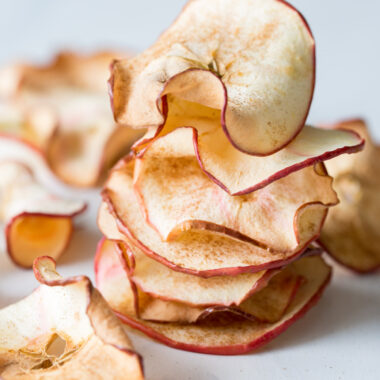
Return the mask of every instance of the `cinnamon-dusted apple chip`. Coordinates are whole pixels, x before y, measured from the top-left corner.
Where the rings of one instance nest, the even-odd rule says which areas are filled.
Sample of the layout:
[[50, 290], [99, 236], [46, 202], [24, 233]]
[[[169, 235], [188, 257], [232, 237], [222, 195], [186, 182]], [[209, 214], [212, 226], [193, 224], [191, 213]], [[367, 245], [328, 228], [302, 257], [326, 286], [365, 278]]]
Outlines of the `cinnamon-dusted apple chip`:
[[98, 272], [99, 259], [111, 262], [112, 266], [116, 267], [115, 254], [119, 259], [119, 265], [137, 292], [137, 315], [143, 319], [164, 322], [180, 322], [193, 323], [209, 317], [212, 313], [230, 313], [257, 320], [274, 322], [280, 319], [303, 279], [297, 275], [293, 276], [290, 269], [283, 270], [277, 276], [278, 270], [264, 271], [257, 274], [243, 274], [235, 276], [223, 276], [204, 279], [191, 275], [175, 272], [148, 258], [139, 250], [120, 241], [102, 240], [98, 246], [97, 258], [95, 262], [95, 272]]
[[[173, 347], [190, 351], [215, 354], [241, 354], [260, 347], [285, 330], [317, 302], [330, 278], [330, 269], [319, 256], [305, 257], [291, 264], [285, 271], [289, 271], [287, 283], [277, 278], [282, 272], [273, 277], [268, 286], [255, 294], [241, 305], [241, 308], [219, 309], [203, 309], [176, 302], [155, 298], [141, 291], [128, 277], [128, 265], [116, 251], [102, 245], [98, 251], [95, 260], [96, 279], [99, 289], [122, 321], [139, 330], [154, 339]], [[176, 321], [167, 323], [149, 321], [145, 319]], [[272, 320], [276, 322], [263, 322], [260, 317], [268, 321]]]
[[128, 60], [116, 62], [113, 67], [113, 78], [111, 82], [114, 112], [118, 121], [134, 127], [156, 127], [164, 123], [165, 115], [161, 100], [168, 93], [221, 111], [219, 127], [238, 150], [257, 155], [267, 155], [279, 150], [290, 142], [300, 131], [304, 124], [313, 95], [315, 76], [315, 45], [311, 32], [304, 18], [292, 7], [283, 1], [273, 0], [191, 0], [173, 24], [166, 30], [152, 47], [137, 57]]
[[[280, 242], [264, 232], [270, 223], [288, 213], [276, 207], [272, 210], [275, 215], [271, 218], [269, 210], [265, 209], [267, 201], [260, 206], [253, 202], [251, 207], [258, 207], [257, 228], [251, 220], [245, 223], [252, 223], [252, 230], [263, 239], [267, 237], [266, 246], [254, 239], [246, 239], [239, 235], [244, 235], [238, 230], [236, 235], [233, 229], [222, 234], [213, 228], [191, 229], [179, 235], [173, 241], [163, 241], [155, 229], [151, 228], [146, 222], [134, 191], [132, 182], [133, 160], [125, 163], [121, 162], [112, 172], [103, 192], [104, 203], [99, 212], [98, 224], [104, 235], [111, 239], [128, 239], [148, 255], [173, 269], [205, 277], [259, 271], [281, 266], [298, 257], [306, 248], [309, 242], [317, 237], [326, 215], [328, 207], [336, 202], [336, 196], [331, 187], [331, 180], [322, 172], [315, 173], [311, 167], [304, 172], [299, 172], [280, 180], [265, 188], [254, 193], [253, 197], [271, 198], [284, 198], [283, 207], [294, 208], [282, 227], [280, 219], [277, 223], [277, 235], [282, 237]], [[301, 202], [295, 207], [291, 206], [289, 191], [293, 186], [302, 189], [302, 181], [305, 188], [309, 188], [308, 180], [314, 181], [314, 185], [320, 187], [325, 196], [315, 202], [302, 202], [303, 196], [299, 195]], [[111, 226], [114, 219], [121, 234], [116, 237]], [[193, 202], [206, 202], [207, 199], [202, 198], [202, 192], [198, 192]], [[170, 200], [175, 208], [178, 202]], [[319, 197], [315, 192], [315, 200]], [[280, 183], [286, 181], [286, 186]], [[287, 239], [292, 242], [287, 245]], [[286, 236], [290, 230], [290, 237]], [[247, 231], [251, 228], [247, 226]]]
[[[191, 130], [182, 128], [176, 130], [152, 143], [142, 157], [137, 159], [134, 174], [134, 185], [147, 221], [160, 235], [164, 241], [174, 240], [182, 232], [194, 229], [203, 229], [213, 231], [251, 242], [257, 245], [279, 251], [292, 251], [300, 245], [306, 245], [319, 231], [303, 228], [307, 220], [313, 218], [317, 229], [326, 213], [326, 207], [337, 204], [338, 200], [332, 188], [332, 178], [327, 175], [321, 162], [314, 167], [308, 167], [273, 183], [264, 189], [242, 196], [231, 196], [206, 177], [197, 164], [192, 147]], [[190, 139], [181, 139], [185, 133]]]
[[5, 234], [8, 254], [17, 265], [24, 267], [31, 267], [35, 258], [42, 255], [49, 255], [57, 260], [69, 243], [72, 233], [73, 225], [73, 218], [85, 210], [86, 206], [83, 201], [66, 200], [53, 195], [35, 180], [31, 171], [24, 165], [14, 162], [1, 162], [0, 167], [0, 220], [5, 226]]
[[372, 140], [364, 121], [360, 120], [350, 120], [331, 126], [332, 129], [341, 128], [353, 130], [367, 140], [365, 148], [362, 153], [343, 158], [336, 158], [328, 162], [328, 170], [334, 177], [334, 184], [340, 199], [340, 204], [332, 209], [329, 214], [321, 234], [321, 241], [331, 255], [339, 262], [355, 271], [363, 273], [374, 271], [380, 269], [380, 200], [379, 196], [380, 186], [380, 171], [379, 167], [380, 149]]
[[15, 69], [18, 74], [13, 92], [0, 110], [0, 135], [11, 137], [27, 143], [43, 154], [54, 173], [66, 183], [77, 186], [94, 186], [98, 184], [107, 169], [121, 156], [127, 152], [131, 144], [141, 135], [141, 131], [124, 128], [114, 122], [108, 99], [106, 82], [110, 64], [116, 54], [110, 53], [101, 53], [86, 57], [68, 53], [61, 53], [52, 64], [45, 67], [38, 67], [19, 65]]
[[55, 261], [49, 257], [38, 257], [34, 264], [35, 276], [41, 284], [32, 294], [17, 303], [0, 310], [0, 375], [3, 380], [66, 379], [80, 380], [91, 379], [143, 379], [142, 360], [134, 350], [122, 326], [100, 294], [92, 285], [88, 277], [80, 276], [63, 279], [55, 270]]
[[[220, 276], [205, 278], [175, 271], [174, 271], [146, 255], [138, 248], [130, 244], [115, 240], [108, 240], [103, 238], [98, 247], [98, 251], [106, 251], [100, 255], [113, 257], [116, 253], [120, 258], [121, 264], [132, 282], [143, 292], [164, 300], [176, 301], [190, 305], [199, 306], [228, 306], [239, 305], [251, 295], [266, 286], [268, 282], [279, 270], [272, 270], [250, 273], [239, 274], [235, 276]], [[188, 289], [192, 289], [190, 293]]]

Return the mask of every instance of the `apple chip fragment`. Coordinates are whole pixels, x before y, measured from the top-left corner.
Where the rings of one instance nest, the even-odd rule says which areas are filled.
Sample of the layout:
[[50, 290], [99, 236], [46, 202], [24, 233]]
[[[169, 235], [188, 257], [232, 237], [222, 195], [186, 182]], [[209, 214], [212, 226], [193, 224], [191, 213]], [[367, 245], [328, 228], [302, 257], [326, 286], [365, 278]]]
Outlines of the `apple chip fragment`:
[[71, 379], [75, 380], [92, 379], [117, 379], [124, 378], [132, 380], [143, 379], [142, 360], [134, 350], [121, 324], [98, 291], [94, 288], [87, 277], [80, 276], [63, 279], [56, 271], [54, 259], [48, 257], [38, 257], [33, 265], [36, 278], [41, 284], [32, 294], [20, 301], [0, 310], [0, 375], [3, 380], [26, 379]]
[[5, 227], [6, 249], [11, 259], [18, 265], [24, 267], [31, 267], [35, 258], [44, 255], [49, 255], [57, 260], [68, 244], [72, 234], [74, 217], [85, 210], [86, 205], [83, 201], [67, 200], [51, 194], [47, 189], [37, 182], [29, 168], [18, 162], [0, 162], [0, 221]]
[[258, 348], [282, 332], [307, 311], [319, 298], [329, 280], [331, 270], [319, 255], [305, 257], [293, 263], [272, 277], [264, 288], [259, 289], [236, 307], [200, 307], [181, 302], [164, 299], [144, 292], [135, 283], [128, 268], [128, 259], [117, 251], [117, 242], [108, 242], [100, 243], [95, 261], [96, 281], [101, 292], [122, 321], [141, 331], [152, 338], [173, 347], [196, 352], [219, 354], [240, 354]]
[[329, 127], [333, 129], [342, 128], [352, 130], [359, 134], [366, 139], [366, 146], [362, 152], [348, 157], [336, 158], [327, 163], [328, 170], [335, 177], [334, 186], [338, 193], [340, 200], [340, 204], [332, 209], [328, 216], [320, 238], [329, 253], [339, 262], [355, 271], [362, 273], [371, 272], [380, 269], [380, 201], [379, 197], [380, 183], [380, 172], [378, 162], [380, 155], [380, 148], [372, 140], [365, 122], [361, 120], [348, 120]]
[[[63, 181], [73, 186], [94, 186], [98, 185], [107, 169], [120, 157], [127, 152], [132, 143], [141, 135], [141, 131], [124, 128], [114, 122], [108, 99], [106, 81], [112, 59], [121, 55], [112, 52], [95, 54], [91, 56], [82, 56], [71, 53], [61, 53], [50, 65], [37, 67], [25, 65], [15, 66], [13, 70], [13, 89], [9, 84], [7, 91], [2, 97], [0, 109], [0, 136], [12, 138], [32, 147], [43, 155], [53, 172]], [[0, 81], [9, 81], [10, 73], [6, 71], [0, 77]]]

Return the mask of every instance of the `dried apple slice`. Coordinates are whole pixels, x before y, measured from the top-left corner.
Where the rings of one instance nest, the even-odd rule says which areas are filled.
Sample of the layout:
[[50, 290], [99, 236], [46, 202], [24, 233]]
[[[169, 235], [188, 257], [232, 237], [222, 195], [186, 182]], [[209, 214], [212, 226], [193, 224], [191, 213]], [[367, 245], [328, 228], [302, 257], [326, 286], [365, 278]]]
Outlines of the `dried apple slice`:
[[[288, 255], [284, 253], [273, 254], [246, 242], [233, 239], [227, 236], [219, 236], [209, 231], [192, 231], [176, 241], [170, 242], [162, 242], [156, 232], [145, 224], [137, 204], [134, 210], [136, 214], [131, 215], [128, 208], [128, 221], [134, 219], [133, 227], [125, 224], [125, 218], [121, 219], [119, 212], [126, 216], [124, 208], [117, 211], [113, 205], [114, 197], [108, 192], [103, 194], [107, 202], [103, 202], [100, 208], [98, 218], [98, 225], [103, 234], [109, 239], [122, 240], [134, 244], [150, 257], [174, 270], [207, 278], [215, 276], [228, 275], [236, 275], [241, 273], [256, 272], [282, 266], [298, 257], [302, 252], [297, 252]], [[118, 230], [116, 232], [112, 225], [116, 221]], [[133, 234], [137, 232], [141, 241]], [[132, 198], [133, 203], [138, 202]]]
[[[87, 119], [86, 124], [67, 126], [62, 128], [51, 142], [47, 155], [47, 161], [52, 170], [61, 180], [70, 185], [81, 187], [85, 187], [96, 186], [103, 182], [105, 176], [116, 160], [126, 154], [132, 144], [141, 134], [140, 132], [119, 126], [112, 126], [112, 131], [106, 125], [106, 123], [102, 124], [99, 118], [91, 121]], [[98, 124], [93, 127], [94, 122]]]
[[19, 81], [25, 89], [36, 90], [41, 91], [45, 89], [71, 87], [98, 92], [104, 91], [107, 86], [106, 83], [109, 77], [109, 68], [113, 59], [118, 58], [126, 58], [128, 55], [124, 53], [112, 51], [101, 51], [87, 55], [83, 55], [68, 51], [63, 51], [57, 55], [52, 63], [45, 66], [19, 65]]
[[219, 127], [238, 150], [255, 155], [266, 155], [274, 153], [289, 143], [301, 131], [308, 113], [314, 89], [315, 73], [315, 45], [311, 32], [305, 20], [300, 13], [284, 1], [272, 0], [195, 0], [189, 2], [177, 19], [152, 47], [142, 54], [129, 60], [116, 62], [113, 67], [113, 77], [111, 84], [115, 117], [119, 122], [135, 127], [160, 126], [165, 118], [160, 100], [163, 95], [170, 94], [220, 110]]
[[176, 301], [190, 305], [199, 306], [228, 306], [239, 305], [246, 299], [267, 285], [268, 282], [279, 270], [271, 270], [254, 273], [247, 273], [234, 276], [219, 276], [208, 278], [203, 278], [172, 270], [147, 256], [138, 248], [130, 244], [123, 242], [103, 239], [98, 246], [98, 250], [102, 250], [107, 251], [109, 255], [115, 255], [119, 256], [124, 268], [132, 282], [143, 292], [164, 300]]
[[87, 57], [83, 57], [68, 53], [59, 55], [56, 60], [50, 67], [42, 68], [29, 68], [24, 74], [22, 80], [23, 85], [20, 92], [21, 102], [28, 108], [48, 107], [55, 111], [58, 127], [46, 151], [47, 160], [53, 171], [67, 183], [78, 186], [95, 186], [102, 180], [102, 174], [121, 156], [127, 152], [131, 144], [141, 135], [140, 131], [121, 127], [114, 123], [109, 107], [106, 89], [106, 79], [108, 75], [111, 60], [121, 54], [111, 53], [101, 53]]
[[[111, 53], [101, 53], [86, 57], [68, 53], [61, 53], [52, 64], [45, 67], [37, 67], [22, 65], [17, 66], [18, 76], [12, 96], [0, 111], [1, 136], [12, 137], [27, 143], [41, 152], [54, 173], [68, 184], [78, 186], [94, 186], [98, 185], [107, 169], [120, 157], [126, 153], [133, 142], [141, 135], [141, 131], [121, 127], [114, 122], [109, 105], [106, 81], [111, 60], [119, 54]], [[12, 114], [7, 108], [17, 109], [16, 115]]]
[[18, 265], [26, 268], [31, 267], [35, 258], [39, 256], [48, 254], [57, 260], [70, 241], [73, 227], [73, 218], [85, 210], [86, 206], [83, 201], [66, 200], [54, 196], [35, 180], [30, 170], [23, 165], [15, 162], [2, 162], [0, 166], [1, 179], [0, 186], [0, 220], [5, 226], [5, 231], [7, 251], [13, 261]]
[[362, 153], [345, 158], [336, 158], [328, 163], [328, 168], [334, 177], [334, 184], [340, 199], [340, 204], [332, 209], [327, 219], [320, 238], [322, 243], [330, 254], [340, 263], [358, 272], [363, 273], [371, 272], [380, 269], [380, 224], [379, 220], [380, 208], [379, 194], [380, 184], [380, 172], [377, 161], [380, 157], [380, 148], [372, 141], [364, 120], [349, 120], [330, 126], [331, 129], [342, 128], [353, 130], [367, 140], [365, 148]]
[[[240, 354], [257, 349], [277, 336], [303, 315], [317, 302], [329, 280], [331, 272], [331, 268], [325, 264], [320, 256], [306, 257], [291, 264], [294, 272], [306, 279], [300, 285], [297, 291], [280, 320], [274, 323], [265, 323], [244, 318], [240, 315], [216, 316], [216, 318], [206, 318], [193, 324], [148, 322], [136, 316], [136, 308], [137, 290], [133, 283], [129, 281], [117, 254], [111, 255], [109, 250], [99, 250], [95, 259], [96, 281], [100, 291], [123, 322], [141, 331], [150, 337], [174, 348], [203, 353], [231, 355]], [[166, 313], [179, 312], [171, 302]], [[265, 309], [265, 300], [261, 307]]]
[[[148, 142], [171, 133], [172, 137], [167, 137], [158, 145], [166, 143], [165, 151], [174, 150], [178, 155], [185, 150], [187, 155], [195, 154], [202, 169], [209, 178], [231, 195], [240, 195], [249, 193], [261, 188], [293, 172], [321, 161], [327, 160], [344, 153], [352, 153], [362, 149], [364, 141], [356, 132], [339, 130], [329, 130], [305, 126], [298, 136], [285, 148], [278, 152], [267, 157], [256, 157], [241, 152], [235, 149], [218, 126], [217, 117], [219, 111], [215, 110], [176, 98], [170, 97], [168, 101], [170, 105], [166, 122], [164, 126], [156, 132], [152, 128], [134, 147], [140, 156], [144, 154]], [[187, 131], [180, 127], [193, 127]], [[180, 132], [171, 132], [177, 128], [181, 128]]]
[[[35, 107], [23, 112], [19, 106], [9, 99], [0, 99], [0, 137], [11, 139], [18, 141], [41, 154], [50, 141], [56, 130], [56, 120], [54, 114], [48, 109], [41, 107]], [[1, 73], [0, 75], [0, 83], [1, 81]]]
[[[242, 319], [248, 319], [257, 322], [270, 323], [274, 323], [280, 320], [285, 313], [287, 308], [296, 294], [303, 280], [301, 276], [285, 277], [285, 273], [283, 277], [279, 275], [275, 276], [277, 283], [270, 282], [268, 286], [259, 292], [254, 294], [246, 301], [237, 307], [217, 306], [210, 306], [206, 308], [198, 306], [192, 306], [183, 303], [155, 298], [147, 294], [137, 290], [136, 296], [138, 301], [138, 317], [144, 321], [165, 322], [192, 323], [204, 322], [206, 320], [215, 319], [219, 320], [223, 319], [230, 320], [236, 317]], [[264, 298], [269, 295], [269, 298]]]
[[32, 294], [17, 303], [0, 310], [0, 375], [2, 379], [71, 379], [75, 380], [90, 379], [143, 379], [142, 359], [134, 350], [121, 324], [114, 315], [100, 293], [94, 289], [88, 277], [80, 276], [63, 279], [55, 270], [55, 261], [49, 257], [39, 257], [34, 264], [35, 276], [41, 284]]
[[[147, 221], [160, 235], [163, 240], [174, 240], [180, 233], [193, 229], [204, 229], [226, 234], [239, 239], [250, 241], [260, 246], [282, 251], [292, 251], [301, 244], [306, 245], [315, 235], [315, 230], [301, 228], [309, 214], [308, 208], [312, 207], [316, 226], [325, 216], [326, 207], [337, 204], [338, 200], [332, 188], [332, 178], [326, 174], [323, 164], [318, 163], [315, 168], [308, 167], [273, 183], [263, 190], [241, 196], [232, 197], [211, 181], [202, 173], [194, 156], [190, 129], [178, 129], [152, 143], [141, 158], [137, 158], [134, 176], [134, 187], [140, 200]], [[185, 133], [189, 139], [181, 140]], [[316, 205], [320, 206], [317, 212]]]
[[[249, 274], [234, 276], [215, 277], [210, 279], [200, 279], [195, 276], [180, 274], [166, 268], [160, 269], [160, 264], [156, 265], [144, 259], [144, 255], [133, 247], [129, 247], [122, 242], [106, 240], [102, 240], [98, 246], [97, 258], [95, 262], [95, 271], [98, 272], [99, 260], [106, 260], [108, 264], [118, 272], [117, 266], [120, 266], [136, 290], [136, 313], [141, 319], [165, 322], [182, 322], [193, 323], [208, 318], [213, 314], [226, 313], [267, 322], [275, 322], [281, 318], [301, 283], [302, 277], [292, 272], [292, 265], [281, 271], [271, 271], [265, 277], [263, 273], [258, 276]], [[239, 285], [243, 288], [239, 291]]]
[[[258, 244], [231, 236], [206, 229], [190, 230], [169, 242], [163, 241], [154, 229], [147, 224], [141, 211], [133, 189], [132, 181], [133, 161], [121, 162], [113, 171], [103, 192], [103, 198], [104, 202], [99, 213], [98, 223], [101, 230], [107, 238], [123, 240], [127, 239], [149, 256], [175, 270], [205, 277], [221, 275], [232, 275], [247, 272], [254, 272], [282, 266], [298, 257], [307, 247], [309, 241], [302, 241], [293, 250], [276, 250], [269, 247], [263, 247]], [[302, 208], [296, 218], [301, 218], [297, 226], [299, 236], [308, 236], [310, 241], [318, 236], [328, 207], [320, 203], [312, 203]], [[112, 220], [115, 220], [120, 233], [115, 236], [112, 226]], [[293, 234], [293, 219], [290, 227]], [[269, 192], [269, 187], [261, 191]], [[288, 181], [291, 177], [283, 179]]]

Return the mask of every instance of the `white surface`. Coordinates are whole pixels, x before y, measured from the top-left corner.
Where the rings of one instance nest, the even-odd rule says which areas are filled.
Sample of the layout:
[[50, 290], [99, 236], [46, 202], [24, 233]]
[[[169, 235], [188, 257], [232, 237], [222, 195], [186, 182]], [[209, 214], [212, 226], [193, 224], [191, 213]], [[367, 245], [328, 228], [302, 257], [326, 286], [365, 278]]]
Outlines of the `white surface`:
[[[136, 346], [144, 357], [147, 378], [160, 380], [269, 379], [317, 379], [356, 379], [371, 380], [380, 378], [380, 275], [359, 277], [339, 269], [319, 305], [281, 336], [258, 352], [242, 356], [226, 357], [195, 354], [175, 350], [134, 335]], [[105, 47], [142, 49], [148, 46], [174, 17], [183, 5], [184, 0], [118, 0], [68, 0], [1, 0], [0, 5], [0, 64], [23, 59], [47, 60], [53, 52], [65, 47], [89, 51]], [[364, 116], [369, 120], [376, 135], [380, 139], [380, 112], [378, 91], [380, 83], [378, 71], [380, 56], [379, 42], [380, 26], [378, 19], [380, 5], [379, 1], [335, 0], [297, 0], [293, 2], [307, 17], [317, 40], [318, 72], [316, 92], [310, 116], [311, 122], [330, 121], [351, 116]], [[87, 274], [93, 279], [92, 259], [100, 236], [95, 224], [96, 211], [100, 198], [97, 191], [78, 191], [63, 189], [51, 184], [59, 192], [91, 201], [89, 210], [80, 220], [69, 249], [59, 262], [58, 268], [63, 275]], [[15, 301], [31, 291], [37, 284], [31, 271], [17, 269], [4, 253], [0, 253], [0, 307]], [[5, 153], [4, 148], [0, 146], [0, 152]]]

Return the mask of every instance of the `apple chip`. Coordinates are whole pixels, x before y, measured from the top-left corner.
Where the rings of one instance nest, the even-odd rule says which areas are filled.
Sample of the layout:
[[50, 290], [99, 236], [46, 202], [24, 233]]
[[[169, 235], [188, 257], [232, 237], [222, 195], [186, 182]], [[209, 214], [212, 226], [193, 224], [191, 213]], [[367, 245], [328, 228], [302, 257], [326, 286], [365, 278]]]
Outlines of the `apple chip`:
[[[267, 287], [256, 293], [243, 303], [240, 310], [236, 308], [227, 310], [215, 308], [208, 311], [171, 301], [167, 301], [155, 298], [144, 293], [135, 286], [134, 282], [129, 279], [125, 264], [121, 262], [116, 250], [104, 249], [99, 249], [95, 258], [96, 281], [100, 291], [123, 322], [141, 331], [152, 338], [175, 348], [204, 353], [217, 354], [241, 354], [260, 347], [275, 337], [286, 329], [317, 302], [329, 280], [331, 271], [330, 267], [326, 265], [320, 256], [309, 256], [294, 262], [286, 270], [293, 277], [287, 277], [288, 285], [284, 287], [284, 281], [278, 278], [282, 272], [272, 278]], [[164, 319], [178, 321], [166, 323], [149, 321], [142, 318], [154, 319], [154, 315], [157, 320]], [[266, 322], [253, 317], [253, 313], [265, 318]], [[275, 323], [269, 321], [278, 319]]]
[[308, 113], [314, 89], [315, 73], [315, 48], [313, 36], [305, 20], [300, 13], [284, 1], [272, 0], [194, 0], [189, 2], [177, 19], [152, 47], [137, 57], [114, 63], [111, 84], [115, 117], [119, 122], [135, 127], [157, 127], [165, 122], [165, 114], [161, 100], [165, 95], [169, 94], [216, 109], [220, 111], [219, 127], [238, 150], [255, 155], [266, 155], [276, 152], [289, 143], [301, 131]]
[[181, 233], [196, 229], [205, 229], [228, 235], [260, 246], [278, 251], [294, 251], [300, 245], [307, 245], [309, 241], [315, 237], [316, 232], [315, 228], [303, 228], [307, 219], [311, 220], [311, 215], [317, 227], [326, 214], [326, 207], [337, 204], [338, 200], [332, 188], [332, 178], [327, 175], [322, 163], [318, 163], [315, 168], [308, 167], [273, 183], [264, 189], [242, 196], [231, 196], [207, 178], [200, 169], [193, 152], [191, 138], [186, 140], [187, 144], [179, 137], [185, 133], [189, 138], [193, 132], [188, 129], [179, 129], [153, 142], [142, 157], [137, 159], [134, 174], [134, 187], [140, 200], [147, 221], [160, 235], [164, 241], [175, 240]]
[[[150, 129], [143, 138], [135, 144], [134, 149], [140, 157], [144, 154], [149, 142], [171, 133], [171, 137], [166, 137], [158, 146], [165, 145], [165, 151], [172, 150], [178, 155], [185, 153], [196, 155], [202, 169], [209, 178], [226, 191], [232, 195], [240, 195], [249, 193], [261, 188], [293, 172], [321, 161], [327, 160], [344, 153], [352, 153], [362, 149], [364, 142], [355, 132], [339, 130], [328, 130], [309, 126], [305, 126], [300, 133], [288, 146], [276, 153], [266, 157], [257, 157], [238, 151], [233, 147], [217, 124], [219, 111], [176, 98], [170, 97], [170, 105], [167, 119], [163, 127], [158, 130]], [[184, 130], [184, 126], [192, 128]], [[182, 131], [175, 131], [178, 127]]]
[[61, 379], [83, 380], [88, 379], [143, 379], [142, 359], [134, 350], [122, 326], [98, 291], [94, 289], [88, 277], [80, 276], [63, 279], [55, 270], [55, 261], [49, 257], [39, 257], [34, 264], [35, 276], [41, 284], [32, 294], [17, 303], [0, 310], [0, 375], [3, 380]]
[[[307, 178], [319, 179], [317, 186], [321, 186], [326, 195], [318, 202], [306, 203], [292, 217], [286, 231], [290, 228], [291, 236], [294, 236], [293, 223], [296, 223], [296, 235], [303, 238], [290, 249], [278, 250], [274, 249], [270, 246], [263, 246], [249, 239], [237, 239], [234, 234], [222, 234], [211, 229], [191, 229], [179, 235], [174, 241], [163, 241], [155, 229], [151, 228], [146, 222], [135, 195], [132, 176], [133, 166], [133, 160], [127, 159], [127, 163], [122, 161], [114, 168], [103, 192], [103, 204], [99, 213], [98, 223], [101, 230], [107, 238], [123, 240], [127, 239], [149, 256], [173, 269], [205, 277], [259, 271], [282, 266], [298, 257], [306, 248], [309, 242], [319, 236], [319, 232], [324, 221], [330, 200], [335, 200], [335, 194], [331, 189], [331, 180], [322, 172], [314, 173], [312, 168], [308, 169], [310, 172]], [[266, 197], [275, 197], [284, 196], [284, 192], [289, 193], [288, 189], [299, 180], [300, 172], [287, 177], [255, 193], [254, 197], [260, 197], [260, 191], [266, 194]], [[288, 186], [280, 191], [271, 192], [271, 188], [278, 189], [280, 181], [286, 181]], [[121, 234], [115, 235], [112, 225], [114, 219]], [[196, 202], [202, 202], [199, 193]], [[328, 203], [322, 204], [323, 199], [329, 199]], [[274, 208], [272, 212], [281, 212]], [[281, 234], [280, 225], [277, 233]], [[262, 231], [266, 228], [263, 222]], [[296, 177], [293, 183], [292, 176]], [[171, 200], [175, 205], [177, 201]], [[271, 242], [275, 244], [274, 238]]]
[[[261, 275], [259, 280], [257, 274], [246, 274], [234, 276], [222, 276], [209, 279], [200, 279], [196, 276], [178, 273], [164, 267], [160, 270], [160, 264], [149, 263], [141, 252], [118, 241], [103, 240], [99, 243], [95, 263], [95, 270], [96, 274], [105, 265], [113, 271], [113, 276], [127, 276], [136, 291], [137, 301], [137, 314], [141, 319], [168, 322], [193, 323], [209, 317], [215, 313], [227, 313], [265, 322], [276, 322], [281, 318], [302, 282], [303, 278], [294, 272], [291, 265], [280, 271], [268, 271], [266, 276]], [[320, 249], [308, 250], [314, 254], [320, 253]], [[102, 260], [109, 264], [101, 264]], [[238, 289], [239, 284], [243, 289]]]
[[68, 53], [61, 53], [50, 66], [38, 67], [18, 65], [15, 70], [18, 74], [13, 94], [0, 109], [0, 135], [7, 137], [12, 137], [30, 145], [43, 154], [52, 170], [59, 178], [70, 185], [81, 186], [94, 186], [99, 184], [106, 170], [120, 157], [127, 152], [131, 144], [141, 135], [141, 131], [122, 127], [114, 122], [110, 109], [106, 82], [111, 61], [116, 55], [112, 53], [101, 53], [86, 57]]
[[83, 201], [66, 200], [53, 195], [35, 180], [31, 171], [24, 165], [14, 162], [1, 162], [0, 167], [1, 180], [0, 185], [0, 220], [5, 226], [5, 234], [8, 254], [17, 265], [24, 267], [31, 267], [35, 258], [42, 255], [49, 255], [56, 259], [62, 254], [70, 240], [73, 228], [73, 218], [85, 210], [86, 206]]
[[[143, 319], [164, 322], [180, 322], [193, 323], [209, 317], [215, 313], [228, 313], [267, 322], [274, 322], [280, 319], [294, 295], [300, 284], [301, 276], [291, 274], [291, 266], [276, 276], [277, 271], [271, 271], [270, 276], [263, 277], [257, 282], [257, 275], [251, 274], [238, 275], [233, 277], [229, 276], [214, 277], [210, 279], [200, 279], [196, 276], [181, 274], [168, 269], [155, 272], [157, 265], [144, 265], [144, 255], [133, 250], [126, 255], [128, 248], [123, 242], [104, 240], [98, 246], [97, 258], [108, 261], [116, 274], [122, 269], [136, 290], [137, 304], [136, 314]], [[152, 292], [146, 290], [140, 286], [143, 279], [143, 285], [151, 285]], [[153, 277], [146, 282], [140, 272], [146, 272], [146, 277]], [[99, 262], [96, 258], [95, 272], [98, 272]], [[235, 293], [235, 305], [232, 305], [233, 293]], [[205, 304], [205, 302], [216, 301], [215, 303]], [[187, 295], [190, 288], [192, 295]], [[239, 291], [239, 284], [243, 289]], [[269, 278], [276, 275], [271, 281]], [[256, 279], [256, 285], [252, 284]]]
[[380, 157], [380, 148], [372, 141], [364, 120], [350, 120], [331, 126], [332, 129], [341, 128], [353, 130], [367, 140], [365, 148], [362, 153], [345, 158], [336, 158], [328, 163], [328, 168], [335, 178], [334, 183], [340, 199], [340, 204], [331, 210], [321, 234], [321, 241], [331, 255], [339, 262], [355, 271], [363, 273], [374, 271], [380, 269], [380, 224], [379, 220], [380, 210], [379, 192], [380, 188], [380, 170], [377, 161]]
[[[103, 239], [98, 246], [98, 251], [106, 251], [100, 256], [119, 256], [121, 264], [131, 281], [143, 292], [164, 300], [176, 301], [190, 305], [199, 306], [226, 306], [239, 305], [246, 299], [267, 285], [268, 282], [279, 270], [271, 270], [252, 273], [246, 273], [233, 276], [219, 276], [208, 278], [204, 278], [172, 270], [147, 256], [138, 248], [124, 242]], [[191, 293], [188, 289], [192, 289]]]
[[21, 68], [18, 66], [9, 66], [0, 70], [0, 137], [13, 139], [21, 142], [28, 147], [41, 153], [44, 147], [48, 144], [56, 129], [56, 122], [54, 116], [50, 110], [43, 107], [33, 108], [23, 111], [16, 101], [16, 94], [20, 85], [20, 72]]

